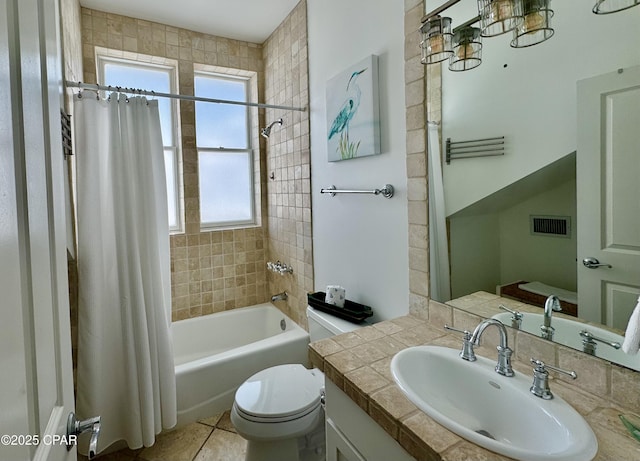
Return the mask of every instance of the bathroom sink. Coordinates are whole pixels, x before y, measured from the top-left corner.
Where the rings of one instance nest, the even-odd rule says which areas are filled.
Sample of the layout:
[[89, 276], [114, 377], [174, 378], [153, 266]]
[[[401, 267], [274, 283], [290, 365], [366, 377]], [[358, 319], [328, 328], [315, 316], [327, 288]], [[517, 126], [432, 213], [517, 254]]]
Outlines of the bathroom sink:
[[[623, 336], [588, 323], [579, 322], [558, 316], [553, 316], [551, 324], [554, 329], [553, 341], [578, 350], [584, 350], [583, 339], [580, 335], [581, 331], [586, 330], [592, 335], [605, 340], [610, 343], [622, 344], [624, 340]], [[601, 342], [597, 342], [595, 356], [611, 361], [635, 370], [640, 370], [640, 355], [628, 355], [619, 348], [615, 348]], [[543, 315], [524, 312], [520, 329], [537, 336], [541, 335], [540, 327], [543, 323]], [[497, 314], [492, 317], [509, 326], [511, 325], [511, 313], [505, 312]]]
[[512, 377], [500, 376], [494, 370], [496, 362], [479, 356], [474, 363], [460, 359], [458, 350], [434, 346], [419, 346], [406, 349], [395, 355], [391, 363], [391, 371], [395, 381], [410, 401], [436, 421], [458, 435], [474, 443], [497, 453], [517, 459], [526, 460], [588, 461], [596, 455], [598, 445], [593, 431], [583, 418], [565, 401], [557, 396], [551, 400], [544, 400], [529, 393], [533, 377], [517, 373]]

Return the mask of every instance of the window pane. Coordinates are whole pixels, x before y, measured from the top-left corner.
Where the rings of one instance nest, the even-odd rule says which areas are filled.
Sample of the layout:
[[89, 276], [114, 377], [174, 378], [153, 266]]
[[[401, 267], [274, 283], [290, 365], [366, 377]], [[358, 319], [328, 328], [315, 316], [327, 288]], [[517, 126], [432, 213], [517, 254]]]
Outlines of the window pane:
[[247, 222], [253, 220], [251, 169], [251, 155], [247, 152], [236, 153], [218, 152], [199, 152], [199, 177], [201, 220], [202, 224]]
[[[248, 111], [246, 106], [200, 102], [196, 102], [196, 137], [198, 147], [217, 147], [244, 149], [248, 148], [248, 126], [247, 117]], [[222, 78], [213, 76], [195, 75], [195, 96], [236, 101], [247, 101], [245, 80]]]
[[[144, 67], [113, 62], [106, 62], [104, 65], [104, 85], [118, 86], [132, 88], [137, 88], [145, 90], [166, 93], [171, 93], [170, 79], [169, 70], [155, 69], [151, 67]], [[173, 125], [171, 116], [172, 102], [169, 98], [158, 98], [158, 104], [160, 115], [163, 140], [163, 145], [168, 146], [173, 145]]]
[[164, 149], [164, 157], [166, 174], [168, 209], [169, 229], [172, 230], [179, 230], [178, 209], [178, 205], [177, 201], [178, 197], [177, 186], [176, 182], [177, 174], [176, 156], [172, 148]]

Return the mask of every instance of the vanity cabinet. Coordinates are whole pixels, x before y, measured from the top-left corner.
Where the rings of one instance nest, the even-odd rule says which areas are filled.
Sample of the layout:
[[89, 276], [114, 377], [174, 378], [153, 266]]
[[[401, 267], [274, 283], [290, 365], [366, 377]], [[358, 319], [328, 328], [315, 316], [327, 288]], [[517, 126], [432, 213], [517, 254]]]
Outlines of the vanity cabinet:
[[365, 412], [331, 381], [326, 378], [325, 382], [326, 400], [326, 421], [327, 461], [416, 461], [400, 445]]

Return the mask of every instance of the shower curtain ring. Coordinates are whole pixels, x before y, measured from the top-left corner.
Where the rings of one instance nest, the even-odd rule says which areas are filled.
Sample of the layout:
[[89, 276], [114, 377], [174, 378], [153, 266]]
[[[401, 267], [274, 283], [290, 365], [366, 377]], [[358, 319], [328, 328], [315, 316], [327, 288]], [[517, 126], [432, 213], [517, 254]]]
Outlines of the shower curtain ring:
[[78, 84], [78, 99], [82, 99], [82, 85], [81, 87], [82, 82], [79, 81]]

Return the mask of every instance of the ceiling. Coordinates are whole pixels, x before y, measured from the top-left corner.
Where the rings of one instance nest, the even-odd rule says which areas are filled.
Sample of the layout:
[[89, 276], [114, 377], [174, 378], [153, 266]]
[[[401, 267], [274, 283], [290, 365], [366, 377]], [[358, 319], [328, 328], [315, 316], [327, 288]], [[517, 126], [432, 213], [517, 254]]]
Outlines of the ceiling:
[[281, 23], [300, 0], [109, 0], [80, 0], [80, 4], [84, 7], [121, 15], [138, 18], [204, 33], [245, 41], [262, 44]]

